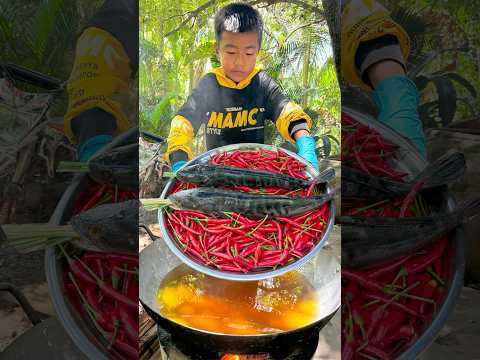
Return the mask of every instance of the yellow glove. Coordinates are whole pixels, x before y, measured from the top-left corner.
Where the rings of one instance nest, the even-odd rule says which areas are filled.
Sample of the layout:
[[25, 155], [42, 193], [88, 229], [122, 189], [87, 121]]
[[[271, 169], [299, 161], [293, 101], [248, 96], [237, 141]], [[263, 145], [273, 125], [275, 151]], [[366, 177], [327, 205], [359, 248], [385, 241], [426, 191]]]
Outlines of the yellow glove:
[[130, 67], [130, 61], [121, 43], [109, 33], [99, 28], [91, 27], [84, 31], [77, 42], [76, 55], [75, 60], [67, 88], [69, 97], [68, 109], [64, 119], [64, 128], [65, 134], [73, 144], [77, 142], [72, 129], [72, 120], [84, 111], [94, 108], [98, 108], [113, 115], [117, 123], [117, 132], [121, 133], [129, 128], [130, 124], [122, 108], [121, 102], [122, 96], [128, 92], [128, 83], [131, 72]]
[[194, 137], [194, 130], [192, 125], [190, 121], [184, 117], [180, 115], [176, 115], [173, 119], [171, 123], [170, 132], [167, 141], [168, 146], [165, 155], [165, 159], [170, 162], [170, 155], [176, 151], [180, 150], [184, 152], [188, 155], [188, 159], [193, 159], [193, 152], [191, 147]]
[[275, 123], [278, 130], [281, 136], [288, 141], [295, 144], [295, 141], [292, 137], [289, 132], [289, 127], [292, 122], [298, 120], [305, 120], [307, 123], [307, 129], [312, 129], [312, 121], [309, 115], [305, 113], [303, 109], [297, 104], [293, 102], [288, 102], [283, 108], [278, 118]]
[[352, 0], [347, 4], [342, 12], [341, 25], [341, 70], [344, 80], [349, 84], [358, 86], [366, 90], [371, 90], [370, 86], [362, 80], [360, 71], [355, 64], [355, 55], [361, 42], [372, 40], [387, 35], [394, 35], [398, 40], [404, 60], [408, 58], [410, 50], [410, 41], [408, 35], [402, 27], [392, 20], [388, 12], [384, 7], [373, 0]]

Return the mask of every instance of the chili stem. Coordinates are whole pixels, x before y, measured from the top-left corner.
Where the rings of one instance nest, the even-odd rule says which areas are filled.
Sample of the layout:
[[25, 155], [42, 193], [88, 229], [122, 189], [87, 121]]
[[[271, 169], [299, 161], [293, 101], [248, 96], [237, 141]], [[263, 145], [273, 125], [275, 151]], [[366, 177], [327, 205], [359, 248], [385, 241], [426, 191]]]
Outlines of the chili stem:
[[445, 282], [441, 279], [437, 273], [435, 273], [431, 267], [428, 267], [426, 270], [428, 274], [432, 276], [436, 280], [443, 286], [445, 285]]

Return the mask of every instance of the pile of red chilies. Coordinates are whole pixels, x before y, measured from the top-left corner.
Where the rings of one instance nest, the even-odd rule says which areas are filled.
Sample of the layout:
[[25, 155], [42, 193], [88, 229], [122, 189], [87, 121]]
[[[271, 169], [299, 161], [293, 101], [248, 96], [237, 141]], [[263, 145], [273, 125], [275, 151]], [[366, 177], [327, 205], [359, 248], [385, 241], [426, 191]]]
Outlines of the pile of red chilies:
[[[431, 323], [443, 298], [445, 285], [453, 270], [452, 263], [455, 249], [447, 234], [443, 235], [426, 247], [413, 254], [405, 256], [363, 269], [342, 268], [342, 359], [394, 359], [407, 350]], [[391, 168], [388, 161], [390, 157], [395, 156], [396, 145], [390, 144], [375, 131], [342, 114], [342, 158], [350, 166], [370, 174], [384, 177], [403, 182], [404, 175]], [[372, 204], [366, 204], [359, 201], [352, 203], [342, 202], [342, 214], [368, 217], [375, 216], [397, 217], [404, 216], [418, 216], [429, 212], [420, 195], [413, 199], [390, 199]]]
[[218, 154], [212, 157], [211, 163], [215, 165], [222, 165], [261, 170], [264, 170], [276, 173], [283, 173], [301, 179], [309, 179], [303, 172], [305, 169], [305, 165], [283, 151], [273, 151], [264, 149], [258, 150], [239, 150]]
[[[295, 216], [258, 219], [249, 219], [247, 214], [225, 213], [225, 217], [212, 217], [202, 212], [182, 210], [175, 210], [167, 212], [168, 229], [183, 251], [193, 259], [213, 268], [228, 272], [246, 273], [267, 268], [272, 269], [289, 264], [306, 255], [320, 240], [330, 217], [329, 203], [327, 203], [316, 210]], [[251, 169], [257, 169], [288, 174], [297, 178], [308, 179], [302, 172], [306, 169], [304, 165], [284, 152], [267, 150], [245, 151], [236, 151], [219, 154], [211, 158], [211, 163]], [[236, 186], [229, 188], [237, 191], [264, 194], [277, 194], [295, 196], [311, 196], [315, 188], [290, 190], [275, 187], [259, 188], [252, 188], [245, 186]], [[177, 182], [172, 192], [193, 188], [193, 184]]]
[[363, 171], [364, 173], [387, 178], [397, 181], [402, 181], [407, 174], [398, 172], [392, 168], [388, 162], [388, 159], [395, 156], [398, 146], [387, 141], [375, 130], [356, 121], [346, 114], [342, 114], [342, 132], [341, 136], [342, 142], [342, 150], [341, 157], [342, 163], [356, 169]]
[[[67, 264], [64, 269], [63, 277], [66, 294], [78, 312], [90, 319], [109, 344], [109, 349], [114, 348], [128, 358], [138, 359], [138, 336], [139, 332], [138, 301], [139, 296], [138, 292], [139, 284], [138, 274], [139, 268], [138, 256], [113, 253], [105, 253], [86, 251], [77, 255], [70, 253], [61, 248], [67, 260]], [[78, 196], [74, 208], [74, 213], [81, 212], [104, 203], [115, 201], [123, 201], [136, 197], [136, 194], [107, 185], [100, 185], [92, 182], [87, 189]]]

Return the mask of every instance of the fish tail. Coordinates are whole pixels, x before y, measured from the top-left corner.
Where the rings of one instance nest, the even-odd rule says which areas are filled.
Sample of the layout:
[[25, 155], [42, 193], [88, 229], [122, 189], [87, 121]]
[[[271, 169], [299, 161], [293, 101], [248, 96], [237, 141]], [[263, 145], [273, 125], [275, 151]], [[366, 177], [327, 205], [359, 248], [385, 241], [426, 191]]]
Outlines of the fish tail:
[[463, 176], [466, 166], [465, 157], [463, 153], [456, 151], [449, 151], [431, 164], [426, 171], [419, 174], [416, 178], [424, 177], [428, 177], [426, 185], [432, 187], [432, 186], [444, 184], [455, 180]]
[[316, 183], [323, 183], [331, 181], [335, 176], [335, 170], [332, 168], [328, 168], [320, 173], [317, 177], [315, 177], [312, 181]]

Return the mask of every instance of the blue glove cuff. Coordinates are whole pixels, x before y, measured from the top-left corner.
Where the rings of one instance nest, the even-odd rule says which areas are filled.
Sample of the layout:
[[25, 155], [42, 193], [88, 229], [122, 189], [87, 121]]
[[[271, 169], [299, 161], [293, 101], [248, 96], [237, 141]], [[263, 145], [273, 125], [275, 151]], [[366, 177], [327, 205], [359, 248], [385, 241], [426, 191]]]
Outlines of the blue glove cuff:
[[378, 120], [390, 126], [404, 136], [411, 140], [423, 157], [426, 157], [426, 149], [422, 123], [419, 117], [417, 108], [419, 103], [419, 95], [415, 84], [407, 77], [403, 75], [394, 75], [383, 80], [377, 85], [373, 93], [373, 97], [380, 111], [378, 116]]
[[314, 168], [319, 169], [318, 159], [316, 153], [316, 142], [314, 138], [310, 136], [303, 136], [296, 140], [297, 148], [297, 153], [302, 157], [311, 163]]
[[183, 160], [179, 161], [171, 165], [171, 168], [174, 173], [176, 172], [188, 162], [186, 161]]
[[84, 162], [91, 158], [98, 150], [110, 142], [111, 142], [113, 137], [110, 135], [97, 135], [92, 137], [86, 141], [79, 147], [78, 152], [79, 161]]

